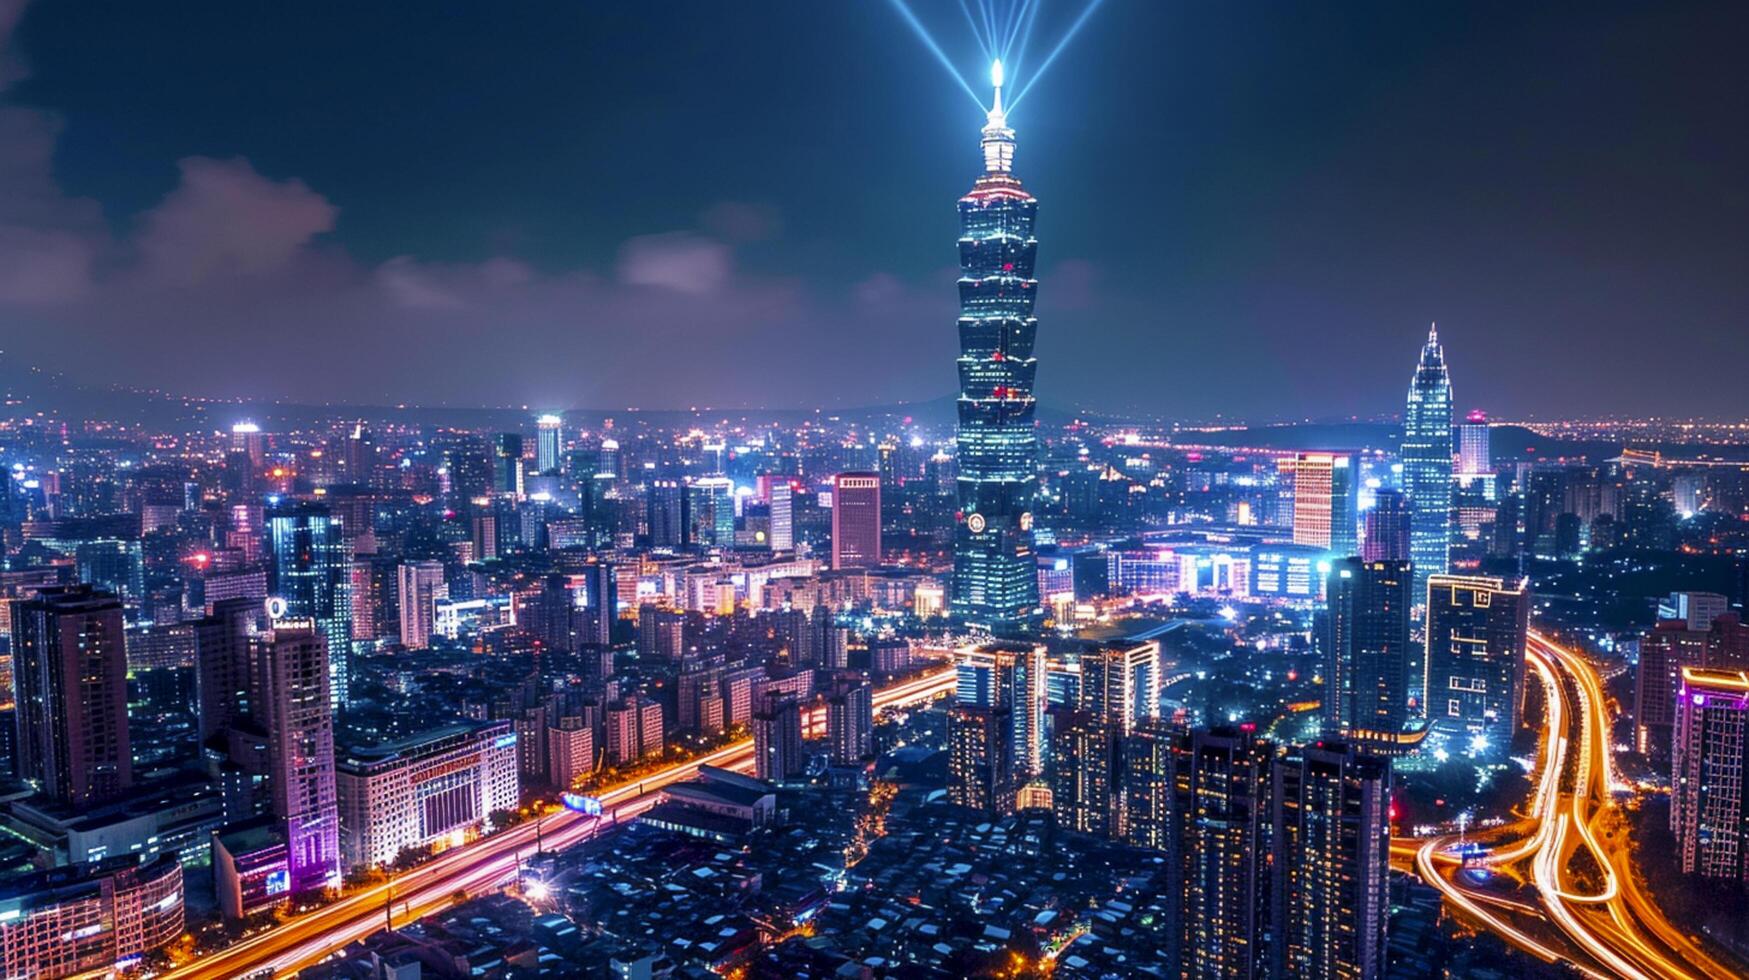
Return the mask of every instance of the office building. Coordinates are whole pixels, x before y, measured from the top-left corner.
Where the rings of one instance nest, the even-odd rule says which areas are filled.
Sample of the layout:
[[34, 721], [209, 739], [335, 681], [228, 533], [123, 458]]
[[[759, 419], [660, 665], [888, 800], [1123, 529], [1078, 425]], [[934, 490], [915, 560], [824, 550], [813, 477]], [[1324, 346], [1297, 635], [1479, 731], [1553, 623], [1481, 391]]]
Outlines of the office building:
[[878, 473], [840, 473], [834, 477], [832, 519], [832, 565], [833, 569], [872, 568], [881, 564], [881, 483]]
[[133, 772], [127, 708], [127, 670], [121, 601], [116, 595], [86, 586], [43, 587], [34, 597], [14, 605], [12, 612], [13, 672], [17, 734], [16, 772], [51, 800], [81, 807], [121, 796], [133, 783]]
[[421, 650], [429, 647], [433, 636], [436, 600], [449, 598], [444, 566], [441, 562], [425, 560], [400, 564], [397, 571], [399, 626], [401, 644], [409, 650]]
[[1005, 707], [959, 704], [948, 710], [948, 799], [957, 805], [995, 814], [1012, 812], [1015, 792], [1011, 710]]
[[211, 615], [196, 622], [193, 628], [195, 652], [199, 739], [203, 745], [215, 735], [223, 732], [250, 715], [250, 652], [256, 625], [264, 614], [262, 600], [247, 597], [226, 599], [213, 603]]
[[734, 542], [734, 510], [733, 483], [726, 477], [702, 477], [686, 485], [683, 498], [684, 522], [686, 527], [685, 544], [702, 548], [731, 547]]
[[1037, 243], [1033, 235], [1038, 203], [1011, 172], [1015, 141], [1001, 103], [1001, 79], [996, 78], [996, 98], [981, 136], [985, 171], [959, 203], [960, 224], [959, 331], [958, 472], [959, 519], [956, 524], [952, 612], [970, 625], [996, 630], [1008, 630], [1036, 618], [1039, 608], [1033, 549], [1033, 509], [1038, 479], [1038, 450], [1034, 428], [1035, 259]]
[[1249, 730], [1221, 727], [1181, 734], [1174, 749], [1174, 805], [1173, 878], [1179, 885], [1180, 914], [1172, 951], [1182, 977], [1246, 979], [1263, 975], [1266, 962], [1265, 936], [1269, 904], [1266, 882], [1269, 819], [1270, 749]]
[[485, 831], [492, 813], [515, 810], [519, 801], [517, 739], [511, 721], [454, 723], [388, 743], [348, 748], [334, 764], [340, 823], [340, 852], [345, 867], [388, 865], [405, 850], [457, 846]]
[[1682, 669], [1675, 714], [1670, 826], [1676, 841], [1682, 872], [1739, 884], [1749, 883], [1749, 763], [1749, 677], [1740, 671], [1721, 671], [1690, 667]]
[[1354, 470], [1351, 457], [1339, 454], [1313, 452], [1297, 454], [1295, 465], [1293, 511], [1293, 543], [1330, 551], [1340, 557], [1353, 553], [1356, 542], [1356, 499], [1354, 489]]
[[1716, 619], [1730, 611], [1730, 604], [1726, 596], [1716, 593], [1692, 592], [1673, 592], [1666, 598], [1659, 601], [1657, 616], [1660, 621], [1680, 620], [1689, 631], [1708, 631]]
[[1411, 510], [1406, 495], [1395, 489], [1380, 489], [1375, 494], [1374, 505], [1365, 512], [1364, 527], [1359, 555], [1366, 561], [1411, 561]]
[[1486, 750], [1494, 742], [1504, 751], [1518, 728], [1522, 698], [1530, 593], [1524, 581], [1509, 582], [1498, 578], [1434, 575], [1428, 581], [1426, 657], [1426, 715], [1435, 728], [1452, 735], [1468, 734], [1471, 750]]
[[1333, 742], [1294, 749], [1273, 762], [1271, 874], [1273, 975], [1341, 980], [1381, 980], [1386, 976], [1389, 906], [1391, 773], [1388, 761]]
[[1326, 582], [1328, 610], [1322, 642], [1324, 691], [1323, 702], [1325, 730], [1357, 742], [1400, 734], [1409, 719], [1410, 679], [1417, 656], [1410, 640], [1411, 569], [1408, 561], [1368, 561], [1351, 557], [1335, 561]]
[[582, 723], [582, 718], [563, 718], [557, 727], [548, 727], [546, 737], [548, 748], [546, 779], [552, 785], [564, 790], [572, 788], [578, 780], [595, 769], [595, 748], [594, 733], [591, 727]]
[[801, 705], [794, 696], [786, 693], [770, 693], [752, 715], [752, 730], [755, 748], [755, 775], [761, 780], [779, 782], [795, 778], [803, 774], [806, 764], [803, 748]]
[[1047, 745], [1044, 713], [1047, 704], [1045, 648], [1041, 645], [1012, 641], [998, 641], [965, 648], [956, 652], [956, 701], [961, 705], [1007, 709], [1010, 727], [1008, 755], [1017, 783], [1043, 772]]
[[772, 485], [770, 492], [769, 544], [772, 551], [788, 551], [794, 548], [794, 496], [797, 491], [795, 485], [787, 481], [781, 481]]
[[1493, 473], [1490, 440], [1490, 427], [1486, 413], [1480, 410], [1474, 410], [1469, 413], [1462, 422], [1457, 425], [1457, 438], [1458, 450], [1457, 475], [1461, 477], [1475, 477]]
[[536, 468], [538, 473], [544, 475], [558, 473], [563, 449], [563, 419], [557, 414], [544, 414], [537, 419], [536, 458]]
[[1414, 594], [1418, 599], [1424, 595], [1429, 576], [1448, 572], [1451, 529], [1452, 483], [1452, 388], [1435, 324], [1428, 334], [1409, 388], [1404, 417], [1403, 438], [1400, 447], [1404, 484], [1411, 511], [1411, 558], [1415, 574]]
[[332, 516], [326, 505], [297, 504], [268, 512], [266, 519], [270, 557], [269, 595], [283, 604], [283, 618], [312, 620], [325, 636], [329, 667], [329, 691], [337, 710], [347, 702], [350, 680], [351, 635], [350, 568], [352, 553], [344, 538], [341, 520]]
[[1636, 750], [1655, 759], [1665, 759], [1670, 751], [1677, 706], [1676, 701], [1682, 671], [1687, 668], [1708, 666], [1709, 630], [1692, 629], [1686, 619], [1666, 618], [1641, 635], [1635, 683], [1634, 714]]
[[291, 893], [298, 896], [340, 885], [339, 830], [328, 653], [325, 631], [309, 620], [281, 619], [259, 637], [254, 656], [256, 716], [268, 736], [268, 769], [274, 815], [284, 822]]
[[649, 545], [653, 549], [678, 549], [687, 543], [685, 520], [685, 489], [676, 479], [651, 479], [646, 486], [646, 506], [645, 523]]

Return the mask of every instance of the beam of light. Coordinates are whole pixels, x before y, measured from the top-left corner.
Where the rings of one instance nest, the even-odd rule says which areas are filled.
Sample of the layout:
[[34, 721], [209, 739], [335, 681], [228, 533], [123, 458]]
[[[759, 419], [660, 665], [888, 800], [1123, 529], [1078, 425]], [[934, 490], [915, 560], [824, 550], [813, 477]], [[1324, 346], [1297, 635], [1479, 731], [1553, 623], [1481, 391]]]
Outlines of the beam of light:
[[1090, 16], [1101, 4], [1104, 0], [1090, 0], [1088, 5], [1073, 23], [1068, 31], [1041, 64], [1039, 68], [1021, 89], [1008, 106], [1010, 113], [1016, 108], [1033, 86], [1044, 74], [1086, 22]]
[[985, 35], [990, 49], [993, 53], [998, 43], [998, 36], [997, 19], [992, 0], [979, 0], [985, 27]]
[[903, 0], [889, 0], [893, 6], [922, 41], [981, 111], [986, 109], [984, 102], [960, 74], [946, 54], [939, 46]]
[[1028, 8], [1033, 0], [1021, 0], [1018, 4], [1012, 5], [1009, 9], [1009, 16], [1006, 21], [1000, 46], [999, 57], [1006, 59], [1011, 53], [1014, 42], [1025, 19]]
[[985, 42], [978, 24], [972, 13], [967, 0], [959, 0], [959, 5], [973, 34], [974, 38], [978, 41], [985, 60], [989, 60], [996, 55]]
[[1003, 58], [1011, 65], [1011, 72], [1016, 78], [1020, 78], [1019, 66], [1029, 46], [1039, 9], [1042, 5], [1042, 0], [1026, 0], [1017, 29], [1016, 43], [1011, 45], [1012, 51], [1004, 53]]

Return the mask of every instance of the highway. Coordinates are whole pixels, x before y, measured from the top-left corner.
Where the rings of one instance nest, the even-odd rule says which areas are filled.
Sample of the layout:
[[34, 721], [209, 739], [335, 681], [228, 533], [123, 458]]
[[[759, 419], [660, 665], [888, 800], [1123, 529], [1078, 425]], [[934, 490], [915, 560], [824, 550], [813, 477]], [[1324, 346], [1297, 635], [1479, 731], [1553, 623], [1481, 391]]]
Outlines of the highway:
[[[177, 980], [225, 980], [238, 977], [289, 977], [349, 944], [385, 928], [390, 913], [398, 927], [469, 898], [495, 890], [514, 877], [522, 860], [538, 850], [564, 850], [657, 804], [662, 787], [694, 778], [702, 764], [749, 772], [753, 766], [752, 739], [742, 739], [700, 758], [666, 768], [599, 794], [605, 817], [592, 817], [565, 809], [447, 851], [419, 868], [353, 894], [162, 974]], [[954, 669], [946, 667], [877, 691], [873, 699], [876, 710], [918, 704], [954, 690]], [[807, 710], [804, 727], [811, 732], [824, 727], [824, 708], [816, 705]]]
[[1532, 632], [1526, 664], [1542, 687], [1546, 712], [1535, 787], [1519, 819], [1466, 838], [1486, 845], [1487, 852], [1466, 867], [1482, 866], [1530, 889], [1537, 904], [1526, 904], [1462, 873], [1457, 836], [1393, 842], [1393, 857], [1439, 889], [1450, 904], [1475, 925], [1490, 930], [1515, 947], [1548, 962], [1565, 961], [1586, 975], [1634, 980], [1731, 978], [1739, 974], [1708, 955], [1691, 936], [1668, 921], [1635, 882], [1624, 820], [1616, 807], [1617, 782], [1610, 751], [1611, 709], [1596, 671], [1583, 655]]

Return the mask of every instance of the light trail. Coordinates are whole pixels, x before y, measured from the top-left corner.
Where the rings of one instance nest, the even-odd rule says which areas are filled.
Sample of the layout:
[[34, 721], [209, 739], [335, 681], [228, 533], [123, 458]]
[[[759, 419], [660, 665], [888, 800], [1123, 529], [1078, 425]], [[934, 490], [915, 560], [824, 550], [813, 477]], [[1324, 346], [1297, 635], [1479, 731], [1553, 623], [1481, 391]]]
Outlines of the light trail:
[[[598, 795], [612, 819], [606, 821], [565, 809], [447, 851], [423, 866], [384, 883], [374, 885], [162, 974], [167, 980], [230, 980], [237, 977], [289, 976], [384, 928], [386, 918], [400, 926], [449, 907], [459, 900], [492, 891], [515, 876], [523, 860], [537, 850], [564, 850], [654, 806], [665, 786], [693, 778], [703, 764], [746, 772], [754, 766], [752, 741], [745, 738], [692, 761], [676, 764]], [[875, 692], [874, 709], [909, 706], [952, 692], [957, 675], [950, 666]], [[818, 725], [825, 708], [813, 705], [804, 716], [805, 725]]]

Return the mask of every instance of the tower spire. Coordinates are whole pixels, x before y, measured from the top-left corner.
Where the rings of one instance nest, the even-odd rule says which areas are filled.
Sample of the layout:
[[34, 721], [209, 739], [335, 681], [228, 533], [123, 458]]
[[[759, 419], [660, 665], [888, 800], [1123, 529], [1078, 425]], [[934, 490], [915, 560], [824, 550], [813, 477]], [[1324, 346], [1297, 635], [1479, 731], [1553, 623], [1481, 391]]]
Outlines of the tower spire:
[[1011, 170], [1014, 147], [1014, 131], [1007, 126], [1002, 99], [1002, 90], [1004, 83], [1004, 71], [1000, 58], [992, 62], [991, 77], [994, 93], [992, 106], [988, 113], [981, 140], [987, 173], [1006, 173]]
[[1428, 339], [1428, 345], [1434, 345], [1438, 343], [1437, 328], [1437, 322], [1435, 321], [1431, 323]]

